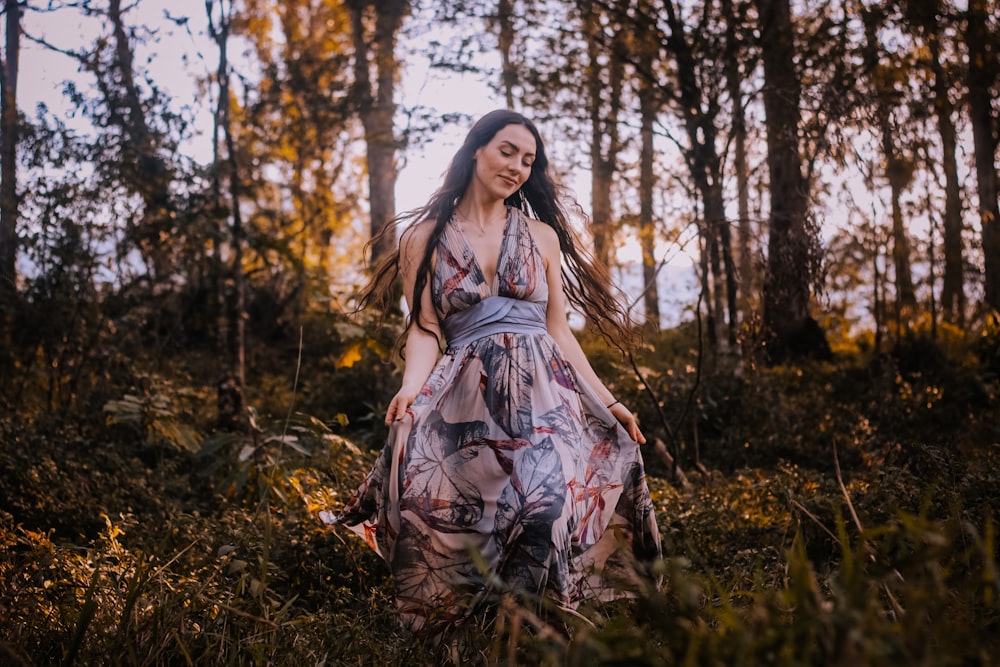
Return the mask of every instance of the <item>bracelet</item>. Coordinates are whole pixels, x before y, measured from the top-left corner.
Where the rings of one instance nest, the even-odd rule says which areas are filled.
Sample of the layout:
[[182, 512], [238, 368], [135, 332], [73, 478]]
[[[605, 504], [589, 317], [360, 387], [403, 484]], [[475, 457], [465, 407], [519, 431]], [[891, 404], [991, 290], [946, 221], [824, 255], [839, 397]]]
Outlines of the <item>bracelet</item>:
[[607, 405], [606, 404], [606, 409], [609, 409], [616, 404], [621, 404], [621, 401], [616, 399], [611, 403]]

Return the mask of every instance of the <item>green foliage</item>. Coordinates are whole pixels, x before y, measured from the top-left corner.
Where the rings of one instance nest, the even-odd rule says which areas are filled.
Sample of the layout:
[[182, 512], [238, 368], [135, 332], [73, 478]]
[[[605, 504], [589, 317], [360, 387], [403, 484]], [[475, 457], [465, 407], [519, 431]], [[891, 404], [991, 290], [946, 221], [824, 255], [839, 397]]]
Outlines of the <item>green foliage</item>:
[[349, 318], [339, 314], [313, 314], [301, 319], [301, 363], [299, 387], [292, 386], [300, 336], [258, 348], [254, 352], [254, 373], [248, 377], [248, 399], [265, 419], [283, 419], [290, 407], [307, 415], [322, 415], [331, 431], [350, 437], [365, 448], [380, 448], [386, 434], [382, 421], [386, 405], [398, 387], [397, 359], [392, 353], [401, 328], [399, 321], [388, 321], [383, 325], [370, 315], [360, 315]]
[[109, 423], [131, 425], [141, 433], [147, 435], [149, 440], [166, 443], [192, 452], [197, 450], [200, 442], [200, 436], [191, 426], [180, 420], [169, 396], [163, 393], [156, 393], [149, 396], [139, 396], [132, 394], [125, 394], [121, 400], [108, 401], [103, 408], [108, 415]]

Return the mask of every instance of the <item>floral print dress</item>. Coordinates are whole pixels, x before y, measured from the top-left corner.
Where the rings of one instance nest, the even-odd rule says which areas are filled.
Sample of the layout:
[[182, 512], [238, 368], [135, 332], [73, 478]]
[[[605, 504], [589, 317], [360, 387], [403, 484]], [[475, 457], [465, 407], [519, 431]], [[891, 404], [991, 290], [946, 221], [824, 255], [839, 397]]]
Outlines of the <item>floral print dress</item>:
[[655, 558], [660, 554], [660, 542], [639, 448], [595, 394], [577, 376], [545, 329], [547, 286], [544, 261], [530, 234], [528, 220], [520, 210], [510, 207], [495, 277], [489, 282], [456, 222], [449, 222], [438, 245], [431, 283], [432, 300], [449, 346], [403, 419], [394, 423], [377, 464], [340, 514], [323, 513], [327, 522], [350, 526], [391, 565], [403, 624], [413, 628], [436, 627], [461, 619], [491, 587], [550, 597], [569, 609], [589, 598], [609, 599], [622, 596], [621, 581], [634, 577], [634, 561]]

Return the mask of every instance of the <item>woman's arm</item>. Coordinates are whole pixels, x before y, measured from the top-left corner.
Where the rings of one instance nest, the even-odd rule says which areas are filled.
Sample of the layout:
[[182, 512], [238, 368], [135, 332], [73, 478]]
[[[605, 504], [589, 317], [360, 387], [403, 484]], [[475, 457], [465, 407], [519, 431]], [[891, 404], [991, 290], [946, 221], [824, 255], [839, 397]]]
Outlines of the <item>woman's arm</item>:
[[[386, 412], [385, 423], [390, 426], [393, 421], [402, 419], [436, 364], [440, 351], [439, 341], [441, 336], [440, 327], [430, 296], [430, 278], [421, 293], [420, 328], [415, 321], [409, 324], [404, 345], [405, 367], [400, 388], [390, 402]], [[406, 230], [401, 237], [400, 264], [404, 295], [408, 304], [413, 304], [417, 268], [424, 254], [432, 225], [429, 221], [420, 223]]]
[[546, 325], [549, 333], [559, 346], [565, 357], [581, 380], [593, 388], [599, 397], [624, 427], [632, 439], [640, 443], [645, 443], [645, 439], [632, 412], [615, 398], [596, 374], [569, 325], [566, 315], [566, 298], [563, 288], [561, 270], [561, 257], [557, 234], [553, 229], [543, 223], [532, 221], [531, 231], [545, 262], [549, 296], [548, 300]]

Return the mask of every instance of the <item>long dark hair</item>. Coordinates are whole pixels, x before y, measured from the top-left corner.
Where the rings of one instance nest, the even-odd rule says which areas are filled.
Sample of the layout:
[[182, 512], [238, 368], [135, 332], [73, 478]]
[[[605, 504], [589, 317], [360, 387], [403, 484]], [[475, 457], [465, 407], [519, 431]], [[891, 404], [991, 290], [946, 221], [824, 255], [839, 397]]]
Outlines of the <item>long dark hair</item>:
[[[548, 174], [548, 160], [542, 139], [535, 125], [521, 113], [500, 109], [486, 114], [473, 125], [464, 142], [452, 159], [441, 186], [424, 206], [404, 214], [385, 227], [368, 245], [376, 246], [386, 234], [393, 234], [402, 222], [433, 220], [434, 224], [416, 274], [409, 323], [426, 330], [420, 320], [422, 301], [420, 297], [426, 287], [434, 251], [448, 222], [469, 186], [475, 170], [475, 153], [481, 147], [489, 143], [502, 128], [514, 124], [523, 126], [530, 131], [536, 141], [536, 150], [529, 177], [519, 190], [506, 199], [505, 204], [516, 208], [553, 228], [557, 233], [564, 262], [562, 268], [564, 286], [570, 303], [583, 312], [588, 325], [617, 347], [629, 344], [634, 339], [630, 319], [627, 312], [609, 291], [610, 279], [606, 268], [596, 264], [582, 251], [568, 222], [566, 211], [560, 201], [561, 190]], [[384, 313], [398, 295], [394, 285], [399, 273], [399, 247], [380, 261], [369, 282], [359, 293], [357, 310], [372, 306], [379, 307]]]

